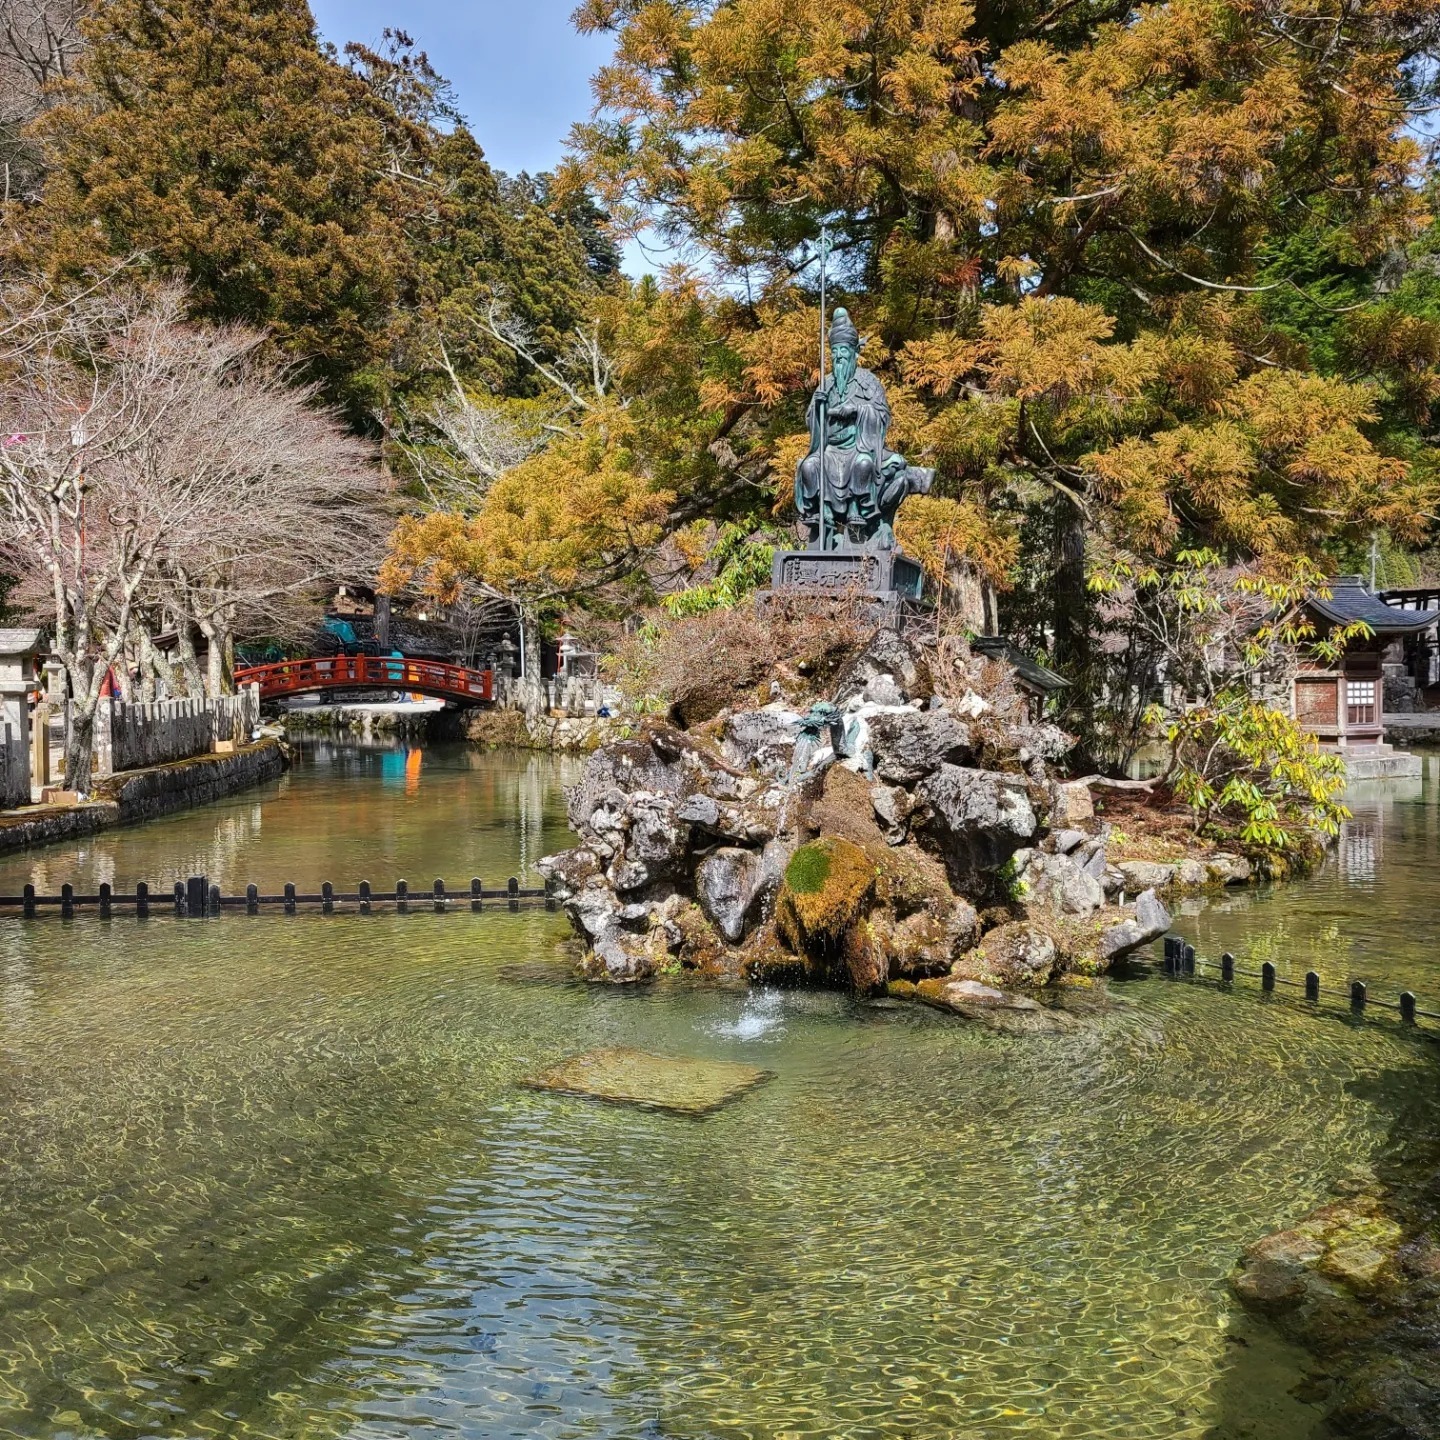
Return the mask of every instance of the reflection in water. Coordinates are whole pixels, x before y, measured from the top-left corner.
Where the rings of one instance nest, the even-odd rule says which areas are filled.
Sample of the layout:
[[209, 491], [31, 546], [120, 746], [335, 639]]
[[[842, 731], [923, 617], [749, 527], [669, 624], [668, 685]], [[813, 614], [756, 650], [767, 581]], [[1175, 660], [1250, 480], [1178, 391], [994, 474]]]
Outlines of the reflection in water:
[[[1148, 980], [1112, 986], [1112, 1003], [1075, 1035], [1002, 1038], [927, 1010], [858, 1004], [833, 995], [664, 985], [611, 991], [566, 983], [560, 916], [498, 911], [452, 914], [2, 922], [0, 941], [0, 1435], [299, 1437], [812, 1437], [1239, 1437], [1302, 1440], [1319, 1412], [1292, 1392], [1300, 1359], [1233, 1312], [1222, 1281], [1241, 1245], [1314, 1207], [1338, 1178], [1395, 1159], [1389, 1130], [1402, 1096], [1433, 1129], [1434, 1055], [1392, 1026], [1343, 1030], [1291, 1006], [1255, 1014], [1199, 988]], [[257, 795], [74, 846], [0, 861], [7, 887], [36, 876], [160, 884], [201, 868], [227, 890], [300, 880], [521, 874], [564, 840], [561, 783], [575, 771], [554, 761], [427, 746], [413, 795], [404, 752], [314, 745], [293, 774]], [[569, 1054], [605, 1044], [763, 1065], [775, 1080], [702, 1122], [525, 1091], [515, 1081]], [[1432, 838], [1385, 820], [1385, 860], [1376, 887]], [[1190, 922], [1234, 925], [1286, 907], [1280, 892]], [[1307, 887], [1292, 887], [1292, 939], [1321, 906]]]

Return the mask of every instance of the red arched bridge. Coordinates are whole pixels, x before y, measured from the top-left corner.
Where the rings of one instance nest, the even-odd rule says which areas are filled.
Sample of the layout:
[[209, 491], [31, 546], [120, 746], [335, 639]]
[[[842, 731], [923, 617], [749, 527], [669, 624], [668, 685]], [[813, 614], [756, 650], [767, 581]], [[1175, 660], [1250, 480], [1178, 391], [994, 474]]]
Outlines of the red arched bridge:
[[435, 661], [396, 657], [340, 656], [297, 659], [236, 669], [234, 678], [237, 684], [258, 683], [262, 700], [327, 690], [373, 690], [418, 693], [467, 705], [481, 705], [493, 701], [493, 672]]

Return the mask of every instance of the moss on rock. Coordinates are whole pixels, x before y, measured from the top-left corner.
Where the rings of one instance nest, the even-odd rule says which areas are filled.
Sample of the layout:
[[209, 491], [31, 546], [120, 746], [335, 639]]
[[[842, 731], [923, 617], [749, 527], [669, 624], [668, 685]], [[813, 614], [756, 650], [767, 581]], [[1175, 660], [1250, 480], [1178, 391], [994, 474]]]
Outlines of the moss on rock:
[[863, 937], [856, 933], [874, 901], [876, 876], [875, 864], [861, 847], [841, 837], [829, 836], [797, 848], [788, 865], [775, 909], [776, 930], [782, 943], [791, 953], [803, 958], [809, 971], [820, 976], [840, 968], [852, 969], [846, 959], [854, 959], [865, 948]]

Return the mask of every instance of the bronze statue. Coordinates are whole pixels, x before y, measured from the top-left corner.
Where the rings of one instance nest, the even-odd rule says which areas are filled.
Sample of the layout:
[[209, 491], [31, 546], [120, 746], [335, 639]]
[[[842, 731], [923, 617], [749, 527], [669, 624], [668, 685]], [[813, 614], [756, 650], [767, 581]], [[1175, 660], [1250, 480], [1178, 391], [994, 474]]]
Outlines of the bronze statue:
[[891, 414], [882, 383], [873, 373], [857, 366], [861, 339], [845, 308], [836, 308], [829, 331], [831, 372], [812, 398], [806, 417], [812, 445], [795, 474], [795, 502], [799, 516], [809, 529], [809, 549], [831, 550], [859, 545], [868, 550], [893, 551], [895, 514], [906, 495], [929, 493], [935, 471], [908, 465], [905, 457], [884, 447]]

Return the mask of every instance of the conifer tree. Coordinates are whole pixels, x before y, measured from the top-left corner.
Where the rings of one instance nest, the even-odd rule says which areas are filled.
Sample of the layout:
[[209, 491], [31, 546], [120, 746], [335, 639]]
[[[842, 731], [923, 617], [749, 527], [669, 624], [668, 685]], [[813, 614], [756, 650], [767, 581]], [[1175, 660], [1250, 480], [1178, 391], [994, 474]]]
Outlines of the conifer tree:
[[[1012, 624], [1071, 671], [1083, 706], [1096, 635], [1085, 574], [1108, 553], [1163, 553], [1197, 542], [1280, 569], [1305, 556], [1327, 566], [1377, 528], [1414, 542], [1436, 510], [1435, 468], [1416, 428], [1435, 380], [1435, 335], [1375, 294], [1386, 258], [1413, 245], [1426, 217], [1412, 119], [1432, 98], [1440, 8], [1436, 0], [1275, 0], [973, 5], [964, 0], [737, 0], [698, 6], [674, 0], [585, 0], [577, 23], [616, 37], [615, 59], [596, 78], [597, 116], [575, 129], [571, 178], [589, 184], [619, 225], [688, 249], [747, 303], [728, 309], [728, 341], [741, 362], [724, 401], [756, 413], [789, 404], [797, 433], [800, 398], [814, 382], [814, 249], [822, 220], [836, 238], [831, 276], [868, 338], [862, 363], [885, 374], [895, 413], [893, 440], [915, 461], [939, 467], [937, 494], [973, 503], [996, 529], [1020, 532]], [[802, 436], [772, 447], [781, 485]]]
[[389, 204], [384, 125], [365, 86], [321, 50], [305, 0], [101, 0], [85, 22], [86, 46], [79, 83], [42, 124], [50, 171], [42, 203], [31, 217], [31, 251], [55, 268], [80, 269], [106, 257], [140, 254], [156, 270], [177, 272], [189, 282], [200, 318], [264, 325], [320, 379], [355, 405], [363, 398], [363, 371], [380, 357], [405, 251]]

